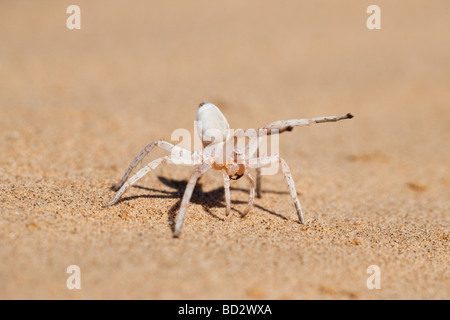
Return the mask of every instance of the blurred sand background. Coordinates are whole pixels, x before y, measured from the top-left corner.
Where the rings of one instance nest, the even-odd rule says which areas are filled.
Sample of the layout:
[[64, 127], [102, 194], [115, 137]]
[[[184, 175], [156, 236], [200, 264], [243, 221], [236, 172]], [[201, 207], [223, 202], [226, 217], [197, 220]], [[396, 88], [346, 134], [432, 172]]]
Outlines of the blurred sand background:
[[[196, 1], [0, 1], [0, 299], [126, 299], [449, 299], [450, 121], [450, 2], [446, 0], [416, 1]], [[233, 128], [255, 128], [276, 120], [353, 113], [356, 118], [337, 123], [300, 128], [281, 136], [281, 153], [291, 168], [308, 225], [300, 226], [282, 174], [263, 178], [263, 199], [256, 199], [254, 210], [245, 219], [241, 215], [248, 198], [248, 186], [244, 178], [232, 183], [232, 216], [225, 217], [221, 172], [211, 172], [204, 176], [192, 199], [180, 239], [173, 239], [171, 225], [192, 167], [163, 166], [128, 191], [123, 202], [104, 210], [96, 210], [115, 195], [110, 186], [119, 180], [129, 163], [149, 141], [163, 138], [169, 141], [174, 128], [192, 129], [199, 102], [213, 102], [221, 108]], [[82, 29], [73, 31], [66, 29], [67, 8], [71, 3], [81, 6]], [[366, 29], [367, 8], [371, 3], [381, 6], [382, 30]], [[78, 265], [81, 269], [82, 290], [67, 290], [67, 266]], [[367, 290], [367, 269], [371, 264], [381, 267], [381, 290]], [[149, 159], [163, 153], [155, 152]]]

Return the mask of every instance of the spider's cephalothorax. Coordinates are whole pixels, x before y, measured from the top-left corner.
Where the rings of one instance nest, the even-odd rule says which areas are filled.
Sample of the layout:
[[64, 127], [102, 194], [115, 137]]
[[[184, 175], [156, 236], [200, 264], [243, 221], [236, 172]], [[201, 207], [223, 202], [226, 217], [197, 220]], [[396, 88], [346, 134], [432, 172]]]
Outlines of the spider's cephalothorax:
[[[257, 149], [251, 148], [249, 143], [243, 147], [237, 147], [236, 140], [240, 132], [239, 130], [232, 134], [226, 118], [216, 106], [210, 103], [200, 103], [197, 114], [197, 128], [204, 148], [200, 151], [190, 151], [162, 140], [154, 141], [147, 145], [132, 162], [126, 171], [120, 182], [112, 187], [117, 192], [112, 201], [103, 207], [108, 207], [117, 203], [124, 192], [141, 178], [161, 164], [166, 163], [180, 164], [179, 159], [183, 159], [182, 164], [187, 165], [196, 165], [195, 169], [189, 180], [182, 199], [174, 230], [174, 237], [179, 236], [186, 212], [195, 186], [199, 178], [210, 169], [222, 171], [223, 175], [226, 204], [226, 215], [230, 213], [231, 209], [230, 192], [230, 180], [236, 180], [242, 177], [246, 178], [250, 185], [250, 198], [244, 214], [249, 212], [253, 204], [255, 193], [260, 197], [261, 183], [261, 168], [275, 163], [279, 163], [287, 181], [290, 193], [294, 203], [300, 223], [304, 224], [304, 218], [291, 173], [287, 164], [279, 155], [268, 156], [260, 159]], [[306, 126], [314, 123], [333, 122], [345, 119], [351, 119], [353, 115], [349, 113], [341, 116], [324, 117], [308, 119], [296, 119], [272, 122], [258, 130], [257, 145], [264, 135], [278, 134], [287, 131], [292, 131], [295, 126]], [[152, 161], [130, 177], [131, 173], [155, 146], [169, 152], [170, 154]], [[256, 185], [249, 172], [248, 168], [255, 168], [257, 173]]]

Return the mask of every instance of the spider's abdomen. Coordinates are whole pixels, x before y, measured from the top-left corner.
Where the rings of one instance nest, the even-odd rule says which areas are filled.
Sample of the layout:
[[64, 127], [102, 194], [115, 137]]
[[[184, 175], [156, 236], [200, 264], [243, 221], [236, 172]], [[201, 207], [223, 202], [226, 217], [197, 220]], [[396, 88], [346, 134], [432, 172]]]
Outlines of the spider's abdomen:
[[228, 139], [230, 132], [230, 128], [228, 123], [225, 117], [219, 109], [218, 107], [211, 103], [202, 103], [199, 107], [197, 114], [197, 127], [199, 135], [204, 147], [212, 143], [216, 144], [217, 143], [225, 141]]

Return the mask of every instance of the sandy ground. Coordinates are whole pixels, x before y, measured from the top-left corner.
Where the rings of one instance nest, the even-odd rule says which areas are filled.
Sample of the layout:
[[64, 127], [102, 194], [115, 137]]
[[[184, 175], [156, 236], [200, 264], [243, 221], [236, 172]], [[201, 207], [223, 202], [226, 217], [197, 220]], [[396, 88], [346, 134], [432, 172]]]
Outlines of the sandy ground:
[[[153, 1], [30, 1], [2, 0], [0, 8], [0, 298], [125, 299], [449, 299], [450, 124], [450, 1], [376, 1], [381, 8], [382, 30], [366, 29], [366, 9], [372, 1], [267, 1]], [[162, 138], [169, 140], [175, 128], [193, 129], [198, 104], [205, 100], [219, 105], [233, 128], [255, 128], [274, 120], [354, 113], [355, 119], [303, 128], [282, 135], [280, 151], [291, 168], [308, 225], [300, 226], [282, 174], [263, 177], [263, 197], [256, 200], [254, 209], [247, 217], [241, 217], [248, 198], [248, 185], [244, 179], [232, 183], [232, 215], [226, 217], [221, 172], [209, 172], [194, 193], [180, 239], [173, 239], [172, 223], [192, 167], [162, 166], [128, 191], [123, 202], [104, 210], [96, 209], [114, 197], [110, 187], [119, 180], [129, 163], [148, 142]], [[82, 30], [71, 31], [66, 28], [66, 7], [75, 2], [82, 8]], [[82, 290], [67, 290], [67, 266], [80, 266]], [[381, 290], [369, 290], [366, 285], [369, 265], [381, 267]], [[156, 151], [147, 160], [162, 154]]]

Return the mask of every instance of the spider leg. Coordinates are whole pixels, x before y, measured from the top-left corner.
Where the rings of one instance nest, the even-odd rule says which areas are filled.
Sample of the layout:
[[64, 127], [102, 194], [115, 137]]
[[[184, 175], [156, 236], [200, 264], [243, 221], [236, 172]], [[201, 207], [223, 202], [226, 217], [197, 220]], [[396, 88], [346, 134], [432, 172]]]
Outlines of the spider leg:
[[[268, 124], [261, 128], [257, 130], [256, 135], [256, 143], [248, 143], [245, 147], [246, 152], [249, 154], [249, 158], [251, 159], [256, 156], [257, 159], [259, 159], [259, 146], [261, 142], [263, 137], [269, 135], [282, 133], [286, 131], [292, 131], [294, 127], [299, 126], [308, 126], [314, 124], [329, 122], [335, 122], [347, 119], [352, 119], [354, 116], [350, 113], [346, 113], [348, 114], [337, 116], [320, 117], [308, 119], [295, 119], [276, 121]], [[259, 167], [257, 167], [256, 188], [256, 193], [258, 198], [261, 198], [261, 171]]]
[[211, 165], [207, 163], [203, 163], [203, 164], [197, 167], [194, 172], [191, 176], [186, 187], [182, 200], [180, 207], [180, 210], [178, 214], [174, 232], [174, 237], [178, 238], [181, 230], [186, 212], [194, 189], [197, 181], [201, 176], [211, 168]]
[[154, 160], [141, 169], [127, 181], [123, 183], [111, 202], [101, 208], [104, 208], [109, 207], [117, 203], [120, 198], [128, 188], [134, 184], [145, 175], [153, 170], [161, 164], [166, 163], [169, 161], [169, 156], [165, 156]]
[[[257, 173], [256, 180], [256, 196], [259, 198], [261, 198], [261, 185], [262, 179], [261, 172], [261, 168], [256, 168], [256, 175]], [[260, 156], [258, 145], [256, 146], [257, 148], [256, 153], [256, 157], [259, 158]], [[248, 149], [250, 147], [249, 145]], [[259, 145], [259, 142], [258, 143]]]
[[249, 182], [250, 186], [250, 195], [249, 202], [244, 212], [245, 215], [249, 212], [253, 205], [255, 194], [255, 183], [253, 179], [248, 171], [245, 171], [245, 176]]
[[299, 200], [297, 194], [293, 178], [291, 174], [288, 166], [284, 159], [283, 159], [277, 155], [276, 156], [266, 157], [259, 159], [258, 163], [254, 164], [250, 164], [250, 167], [259, 168], [267, 166], [272, 163], [277, 162], [281, 163], [281, 167], [286, 179], [289, 188], [290, 194], [294, 202], [295, 207], [298, 215], [299, 220], [301, 224], [305, 224], [303, 214]]
[[175, 155], [182, 157], [186, 155], [186, 153], [191, 156], [193, 156], [191, 152], [183, 148], [174, 145], [170, 143], [163, 140], [159, 140], [151, 142], [147, 145], [131, 163], [127, 169], [121, 180], [115, 185], [111, 188], [115, 191], [118, 191], [125, 183], [132, 172], [152, 149], [156, 146]]
[[320, 117], [309, 119], [298, 119], [282, 120], [273, 122], [266, 125], [260, 130], [267, 130], [267, 135], [274, 133], [281, 133], [287, 131], [292, 131], [294, 127], [299, 126], [308, 126], [312, 124], [315, 124], [329, 122], [336, 122], [341, 120], [350, 119], [354, 117], [351, 113], [346, 113], [348, 114], [337, 116]]
[[256, 196], [259, 198], [261, 198], [261, 185], [262, 181], [261, 168], [256, 168], [256, 174], [257, 172], [256, 181]]
[[299, 220], [301, 224], [305, 224], [301, 206], [298, 198], [293, 178], [290, 172], [290, 170], [285, 160], [280, 157], [278, 157], [281, 164], [282, 170], [286, 178], [287, 183], [289, 188], [290, 194], [294, 202], [295, 207], [298, 215]]
[[226, 207], [226, 215], [228, 216], [230, 213], [231, 209], [230, 190], [230, 178], [228, 175], [228, 174], [224, 168], [223, 170], [224, 188], [225, 193]]

